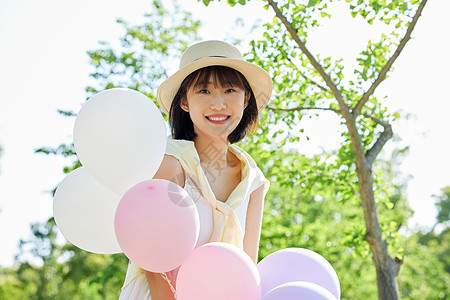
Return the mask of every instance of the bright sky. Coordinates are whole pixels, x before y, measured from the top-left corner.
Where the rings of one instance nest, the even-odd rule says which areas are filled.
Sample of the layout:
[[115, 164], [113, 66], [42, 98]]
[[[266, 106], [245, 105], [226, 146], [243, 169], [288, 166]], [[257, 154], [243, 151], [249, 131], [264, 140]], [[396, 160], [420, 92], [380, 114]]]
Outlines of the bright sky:
[[[123, 1], [119, 0], [74, 1], [46, 0], [1, 0], [0, 7], [0, 143], [4, 149], [0, 162], [0, 266], [12, 265], [19, 239], [30, 236], [30, 223], [46, 221], [52, 214], [52, 199], [49, 192], [64, 176], [61, 168], [69, 162], [59, 157], [34, 154], [34, 149], [43, 146], [56, 146], [64, 142], [71, 142], [74, 119], [61, 117], [55, 110], [61, 109], [78, 111], [85, 98], [84, 88], [88, 85], [90, 70], [86, 50], [98, 48], [97, 41], [102, 40], [115, 42], [122, 34], [121, 27], [114, 22], [119, 17], [133, 23], [140, 23], [144, 12], [148, 11], [150, 1], [140, 0]], [[394, 129], [403, 139], [403, 144], [411, 144], [411, 152], [402, 167], [403, 171], [414, 176], [408, 190], [409, 201], [416, 212], [413, 224], [432, 226], [435, 215], [432, 195], [439, 193], [441, 188], [450, 184], [450, 159], [446, 150], [450, 120], [447, 115], [450, 108], [450, 96], [443, 87], [448, 86], [450, 64], [447, 58], [450, 48], [448, 30], [450, 21], [443, 13], [450, 11], [450, 2], [446, 0], [434, 0], [429, 2], [411, 40], [395, 65], [395, 71], [376, 93], [380, 97], [388, 95], [388, 104], [391, 109], [413, 114], [413, 118], [394, 124]], [[379, 33], [375, 30], [367, 31], [365, 24], [346, 22], [348, 18], [338, 12], [328, 25], [318, 30], [309, 43], [312, 50], [319, 51], [324, 55], [332, 53], [350, 60], [357, 54], [369, 38], [376, 38]], [[271, 17], [271, 13], [261, 9], [258, 1], [250, 1], [251, 6], [230, 8], [224, 2], [211, 4], [207, 9], [195, 0], [182, 1], [196, 17], [202, 19], [204, 25], [200, 32], [203, 39], [224, 39], [233, 36], [230, 31], [233, 18], [241, 16], [249, 26], [255, 18]], [[337, 134], [333, 122], [326, 122], [322, 119], [303, 124], [306, 132], [310, 132], [310, 143], [302, 145], [301, 152], [310, 153], [321, 146], [329, 150], [334, 147]], [[240, 32], [242, 38], [246, 32]]]

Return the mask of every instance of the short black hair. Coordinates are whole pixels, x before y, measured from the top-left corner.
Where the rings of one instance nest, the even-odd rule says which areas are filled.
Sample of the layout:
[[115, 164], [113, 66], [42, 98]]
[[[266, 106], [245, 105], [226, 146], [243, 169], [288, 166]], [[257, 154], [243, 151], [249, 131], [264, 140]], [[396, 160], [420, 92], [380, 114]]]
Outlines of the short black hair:
[[169, 114], [169, 121], [171, 128], [173, 139], [182, 139], [192, 141], [196, 136], [193, 123], [188, 112], [184, 111], [180, 105], [183, 101], [187, 101], [186, 97], [189, 88], [206, 87], [211, 77], [215, 86], [221, 85], [222, 87], [235, 86], [240, 88], [245, 91], [246, 96], [250, 95], [247, 106], [244, 110], [242, 118], [237, 127], [229, 135], [227, 140], [231, 143], [235, 143], [240, 141], [245, 137], [249, 130], [253, 130], [257, 127], [258, 121], [258, 111], [255, 96], [246, 78], [238, 70], [223, 66], [210, 66], [199, 69], [187, 76], [181, 84], [172, 102]]

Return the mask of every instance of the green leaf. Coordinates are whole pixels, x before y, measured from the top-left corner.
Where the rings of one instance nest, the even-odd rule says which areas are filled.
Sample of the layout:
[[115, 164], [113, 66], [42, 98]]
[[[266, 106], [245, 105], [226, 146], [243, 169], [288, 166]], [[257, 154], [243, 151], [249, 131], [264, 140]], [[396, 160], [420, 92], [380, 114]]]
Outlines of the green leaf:
[[[314, 132], [306, 132], [302, 122], [322, 115], [322, 111], [306, 111], [286, 112], [263, 110], [259, 119], [259, 127], [254, 135], [248, 135], [238, 144], [249, 153], [272, 184], [266, 198], [260, 244], [260, 258], [286, 247], [304, 247], [320, 253], [330, 261], [338, 274], [346, 299], [372, 299], [377, 293], [376, 276], [370, 258], [370, 248], [364, 238], [366, 233], [353, 148], [368, 149], [375, 143], [383, 128], [367, 118], [358, 118], [355, 124], [347, 124], [349, 120], [339, 117], [340, 126], [324, 129], [337, 134], [337, 150], [317, 150], [316, 154], [303, 154]], [[133, 25], [122, 20], [118, 21], [126, 32], [116, 48], [113, 43], [103, 43], [88, 53], [92, 66], [92, 85], [86, 88], [87, 95], [116, 86], [132, 87], [144, 93], [156, 102], [155, 92], [162, 81], [169, 76], [167, 68], [198, 36], [199, 22], [180, 8], [177, 13], [166, 10], [165, 2], [154, 0], [143, 24]], [[439, 299], [439, 292], [447, 296], [449, 276], [446, 271], [450, 234], [436, 236], [434, 232], [419, 242], [421, 236], [411, 233], [409, 238], [400, 236], [399, 228], [404, 227], [412, 213], [408, 206], [405, 191], [406, 180], [398, 170], [399, 157], [386, 158], [377, 158], [372, 170], [374, 198], [377, 202], [377, 211], [390, 255], [408, 255], [400, 273], [399, 288], [405, 299]], [[87, 254], [65, 245], [67, 250], [56, 248], [54, 254], [43, 258], [44, 263], [38, 267], [22, 264], [16, 269], [0, 270], [0, 298], [11, 299], [115, 299], [120, 288], [127, 264], [123, 255], [121, 263], [108, 260], [112, 257]], [[251, 49], [245, 57], [266, 70], [273, 79], [274, 91], [271, 102], [274, 107], [327, 107], [340, 110], [339, 105], [331, 91], [324, 91], [315, 85], [313, 81], [326, 87], [322, 76], [298, 47], [279, 19], [275, 18], [263, 26], [264, 35], [250, 42]], [[332, 57], [319, 60], [327, 75], [332, 77], [346, 103], [354, 105], [377, 76], [389, 57], [389, 50], [400, 39], [393, 34], [387, 34], [378, 41], [373, 41], [359, 54], [354, 75], [346, 70], [351, 66]], [[325, 10], [326, 3], [315, 0], [303, 1], [285, 0], [280, 2], [287, 18], [297, 28], [302, 39], [324, 18], [330, 16]], [[374, 12], [379, 11], [377, 18], [384, 21], [405, 19], [398, 7], [407, 1], [401, 0], [388, 1], [392, 9], [382, 0], [348, 0], [352, 17], [360, 15], [371, 24], [375, 21]], [[73, 158], [63, 170], [68, 172], [81, 166], [71, 144], [54, 147], [42, 147], [36, 152]], [[398, 112], [391, 114], [375, 97], [371, 97], [362, 110], [390, 123], [399, 116]], [[361, 144], [354, 147], [346, 125], [353, 125], [357, 127]], [[48, 228], [38, 226], [32, 231], [53, 245]], [[31, 290], [27, 295], [4, 297], [4, 286], [19, 291]], [[48, 286], [39, 286], [45, 279], [42, 274], [54, 278]], [[444, 202], [440, 221], [447, 222], [444, 217], [449, 215]], [[246, 4], [245, 0], [227, 0], [231, 5]], [[399, 34], [408, 25], [405, 20], [395, 32]], [[417, 273], [425, 278], [422, 285], [417, 285]], [[43, 249], [42, 244], [30, 244], [32, 249]], [[58, 256], [57, 252], [72, 251], [70, 255]], [[425, 254], [433, 255], [430, 265]], [[102, 264], [92, 264], [92, 261], [104, 260]], [[26, 268], [29, 272], [27, 276], [20, 273]], [[213, 0], [202, 0], [206, 6]]]
[[309, 0], [308, 5], [306, 6], [311, 7], [312, 7], [316, 5], [316, 4], [320, 2], [320, 0]]

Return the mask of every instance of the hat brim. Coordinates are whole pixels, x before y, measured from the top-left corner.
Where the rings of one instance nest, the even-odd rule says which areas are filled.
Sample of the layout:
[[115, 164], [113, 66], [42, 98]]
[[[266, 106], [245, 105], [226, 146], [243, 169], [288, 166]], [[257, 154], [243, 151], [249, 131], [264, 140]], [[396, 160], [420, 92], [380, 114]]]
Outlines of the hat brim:
[[162, 83], [157, 90], [157, 100], [162, 110], [169, 116], [169, 113], [172, 102], [183, 80], [190, 74], [202, 68], [216, 65], [230, 67], [242, 73], [247, 80], [255, 96], [258, 112], [262, 111], [269, 101], [272, 93], [273, 85], [270, 75], [262, 68], [256, 65], [243, 60], [218, 57], [207, 57], [195, 61], [187, 65], [179, 70]]

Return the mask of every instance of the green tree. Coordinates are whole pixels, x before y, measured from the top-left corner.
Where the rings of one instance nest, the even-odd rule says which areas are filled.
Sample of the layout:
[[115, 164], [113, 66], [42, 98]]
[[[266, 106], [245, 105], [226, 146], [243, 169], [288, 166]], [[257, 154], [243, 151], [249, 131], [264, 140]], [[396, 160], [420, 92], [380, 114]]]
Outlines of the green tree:
[[[265, 24], [264, 39], [252, 42], [253, 49], [249, 56], [255, 62], [264, 67], [273, 76], [275, 97], [268, 116], [273, 124], [284, 123], [289, 129], [285, 138], [295, 140], [298, 133], [295, 124], [306, 110], [334, 111], [341, 119], [346, 130], [342, 132], [343, 140], [338, 156], [339, 162], [336, 166], [348, 168], [337, 175], [347, 177], [352, 175], [343, 175], [348, 171], [356, 175], [357, 179], [351, 178], [350, 191], [359, 190], [364, 215], [365, 229], [360, 232], [370, 248], [376, 272], [379, 299], [399, 299], [397, 277], [403, 258], [390, 255], [385, 237], [387, 232], [380, 223], [376, 202], [387, 203], [389, 198], [385, 192], [378, 192], [375, 188], [377, 179], [374, 175], [374, 165], [376, 158], [393, 134], [390, 123], [399, 116], [388, 113], [374, 95], [375, 90], [386, 77], [393, 64], [406, 45], [427, 1], [412, 1], [398, 0], [389, 2], [374, 0], [346, 0], [349, 5], [349, 12], [353, 17], [360, 16], [370, 24], [381, 22], [392, 25], [392, 32], [383, 34], [377, 42], [370, 41], [357, 59], [359, 65], [354, 71], [356, 78], [344, 78], [342, 60], [330, 57], [323, 58], [313, 54], [307, 47], [308, 36], [313, 28], [318, 26], [323, 19], [331, 17], [328, 6], [332, 0], [315, 0], [303, 1], [283, 0], [277, 1], [267, 0], [264, 7], [273, 9], [275, 16], [272, 23]], [[246, 0], [228, 0], [229, 5], [235, 5], [237, 1], [245, 6]], [[207, 6], [212, 0], [202, 0]]]
[[168, 66], [172, 65], [172, 58], [177, 57], [184, 51], [191, 42], [198, 39], [197, 31], [201, 23], [193, 19], [190, 13], [181, 9], [174, 0], [173, 10], [166, 9], [161, 0], [152, 0], [152, 6], [153, 12], [144, 15], [147, 19], [143, 24], [135, 25], [128, 24], [125, 20], [120, 19], [116, 21], [124, 26], [125, 34], [120, 40], [121, 48], [116, 50], [109, 42], [101, 42], [102, 48], [94, 50], [88, 52], [91, 64], [94, 68], [94, 72], [90, 74], [95, 81], [95, 86], [89, 86], [87, 90], [88, 94], [115, 87], [126, 87], [137, 90], [147, 95], [156, 102], [155, 92], [160, 83], [167, 77]]
[[449, 259], [450, 249], [450, 230], [447, 228], [438, 234], [432, 233], [423, 234], [419, 232], [407, 239], [405, 246], [405, 256], [409, 258], [405, 262], [399, 275], [399, 288], [402, 295], [405, 299], [425, 299], [429, 300], [442, 299], [448, 299], [450, 294], [450, 263]]
[[436, 225], [443, 225], [447, 227], [449, 227], [450, 215], [450, 186], [448, 186], [444, 188], [443, 187], [441, 195], [435, 196], [436, 200], [437, 200], [436, 205], [435, 203], [437, 210], [438, 210], [437, 221], [432, 231], [434, 231]]
[[[174, 0], [172, 9], [165, 8], [161, 0], [152, 0], [152, 10], [145, 15], [145, 23], [138, 25], [132, 25], [121, 19], [116, 20], [124, 27], [124, 36], [120, 41], [120, 47], [113, 47], [109, 42], [100, 42], [100, 49], [87, 51], [93, 71], [90, 75], [94, 83], [86, 88], [87, 97], [101, 90], [117, 87], [126, 87], [138, 90], [156, 101], [155, 92], [160, 82], [167, 77], [167, 65], [170, 65], [170, 58], [179, 56], [186, 49], [188, 44], [198, 39], [197, 32], [200, 22], [193, 20], [191, 14], [180, 9]], [[103, 255], [88, 253], [69, 244], [59, 246], [55, 242], [53, 234], [58, 230], [52, 219], [46, 224], [35, 224], [33, 228], [33, 239], [22, 243], [18, 259], [17, 276], [13, 279], [21, 282], [20, 286], [25, 292], [29, 299], [117, 299], [120, 288], [123, 283], [127, 265], [127, 260], [123, 254], [113, 255]], [[75, 154], [73, 144], [62, 144], [56, 147], [43, 147], [36, 150], [37, 153], [60, 155], [74, 158], [72, 165], [64, 168], [64, 172], [68, 173], [81, 166]], [[25, 259], [30, 254], [42, 262], [42, 266], [36, 266]], [[65, 111], [58, 111], [69, 118], [77, 115], [73, 112]], [[15, 284], [11, 278], [8, 282], [8, 293], [17, 292], [9, 287]], [[48, 249], [43, 252], [34, 249]], [[7, 278], [6, 274], [0, 278]]]
[[[450, 200], [450, 186], [442, 189], [441, 195], [436, 196], [436, 207], [438, 212], [435, 225], [426, 233], [419, 232], [413, 235], [408, 241], [406, 252], [410, 259], [405, 262], [404, 270], [400, 275], [401, 282], [404, 282], [403, 287], [402, 294], [410, 299], [447, 299], [450, 294], [450, 222], [449, 208]], [[417, 278], [425, 278], [418, 282]]]
[[[247, 140], [242, 146], [252, 155], [265, 174], [271, 181], [271, 187], [266, 198], [260, 247], [260, 259], [275, 251], [288, 247], [297, 247], [310, 249], [320, 254], [330, 261], [338, 274], [342, 291], [342, 299], [374, 299], [377, 292], [376, 285], [376, 274], [368, 257], [370, 256], [370, 249], [363, 239], [365, 230], [363, 217], [360, 211], [360, 200], [350, 181], [355, 179], [351, 176], [340, 179], [342, 170], [331, 163], [338, 163], [336, 153], [321, 153], [310, 158], [300, 155], [296, 150], [280, 151], [277, 144], [273, 143], [271, 148], [263, 149], [251, 140]], [[376, 185], [378, 190], [391, 189], [389, 199], [379, 206], [381, 221], [391, 251], [395, 251], [396, 255], [403, 255], [407, 238], [396, 234], [399, 228], [406, 225], [407, 220], [412, 214], [404, 196], [408, 177], [401, 176], [399, 166], [408, 149], [398, 149], [388, 160], [378, 160], [375, 170], [379, 177], [383, 177], [385, 182], [377, 181]]]
[[[90, 75], [94, 83], [86, 88], [87, 98], [102, 90], [118, 87], [125, 87], [139, 91], [145, 94], [156, 103], [155, 93], [158, 86], [167, 76], [167, 66], [171, 65], [171, 58], [180, 56], [190, 43], [198, 39], [197, 31], [201, 23], [193, 19], [191, 13], [181, 9], [175, 0], [173, 0], [173, 6], [171, 10], [165, 8], [161, 0], [152, 0], [152, 10], [144, 15], [146, 19], [143, 24], [133, 25], [120, 18], [116, 21], [124, 27], [124, 35], [120, 40], [120, 47], [112, 46], [110, 42], [101, 41], [99, 49], [87, 51], [93, 71]], [[37, 153], [51, 154], [75, 158], [73, 165], [64, 168], [64, 172], [68, 173], [81, 166], [76, 156], [73, 144], [62, 144], [56, 147], [43, 147], [36, 150]], [[61, 114], [70, 117], [75, 117], [77, 113], [59, 110]]]
[[123, 282], [127, 264], [127, 259], [123, 254], [109, 255], [102, 255], [90, 253], [79, 249], [71, 244], [57, 244], [59, 232], [52, 217], [44, 224], [35, 224], [31, 225], [32, 237], [26, 240], [21, 240], [19, 250], [14, 268], [0, 268], [0, 299], [7, 299], [117, 299]]
[[[383, 253], [402, 258], [405, 244], [397, 232], [410, 215], [403, 195], [404, 181], [396, 182], [397, 174], [393, 172], [392, 160], [375, 159], [392, 133], [389, 123], [398, 118], [397, 114], [389, 114], [372, 93], [386, 75], [408, 38], [424, 4], [419, 8], [416, 2], [393, 1], [387, 8], [375, 1], [357, 3], [349, 2], [352, 15], [361, 15], [371, 23], [378, 21], [395, 24], [395, 32], [376, 43], [370, 43], [358, 60], [360, 66], [356, 71], [356, 79], [344, 80], [342, 62], [329, 58], [320, 58], [304, 52], [297, 41], [305, 43], [309, 30], [318, 24], [316, 16], [328, 17], [326, 2], [318, 0], [300, 4], [285, 0], [280, 6], [270, 0], [268, 5], [277, 13], [272, 24], [266, 24], [264, 40], [252, 42], [253, 49], [246, 57], [265, 68], [273, 75], [275, 86], [275, 99], [264, 113], [256, 135], [246, 138], [241, 144], [255, 159], [273, 184], [267, 198], [261, 244], [260, 258], [276, 250], [291, 246], [309, 248], [323, 255], [332, 262], [338, 273], [343, 291], [343, 299], [372, 299], [376, 292], [375, 282], [380, 270], [378, 265], [375, 271], [368, 260], [372, 249], [375, 264], [380, 263], [373, 248], [380, 247]], [[139, 90], [155, 101], [154, 92], [160, 81], [167, 77], [167, 68], [186, 46], [197, 38], [196, 31], [199, 25], [186, 12], [169, 13], [162, 5], [162, 1], [153, 1], [154, 9], [144, 24], [135, 26], [118, 19], [124, 26], [125, 32], [118, 50], [106, 42], [101, 42], [101, 49], [88, 51], [94, 70], [91, 75], [95, 83], [87, 89], [88, 96], [98, 91], [118, 86]], [[337, 152], [325, 153], [309, 158], [300, 155], [295, 151], [287, 151], [289, 144], [298, 142], [305, 135], [294, 126], [312, 109], [338, 113], [346, 130], [342, 132], [342, 146]], [[92, 300], [99, 296], [98, 285], [106, 276], [93, 274], [88, 266], [91, 256], [74, 248], [70, 258], [60, 265], [66, 269], [64, 285], [67, 289]], [[64, 170], [68, 172], [80, 166], [71, 145], [61, 145], [55, 148], [42, 148], [37, 151], [74, 157], [74, 164]], [[361, 198], [365, 204], [364, 211], [377, 208], [368, 223], [361, 212]], [[414, 286], [400, 285], [402, 296], [415, 290]], [[290, 36], [289, 24], [298, 31]], [[357, 178], [362, 169], [368, 177]], [[415, 11], [415, 17], [409, 20], [406, 15]], [[372, 223], [380, 225], [370, 232]], [[60, 112], [73, 117], [73, 112]], [[390, 256], [386, 263], [395, 263]], [[416, 257], [424, 257], [420, 250]], [[122, 279], [123, 274], [113, 273]], [[397, 45], [397, 52], [390, 49]], [[407, 37], [400, 40], [400, 34]], [[367, 186], [371, 188], [367, 195]]]
[[17, 272], [11, 268], [6, 268], [0, 267], [0, 299], [28, 299], [27, 294], [21, 286], [20, 282], [18, 279]]

